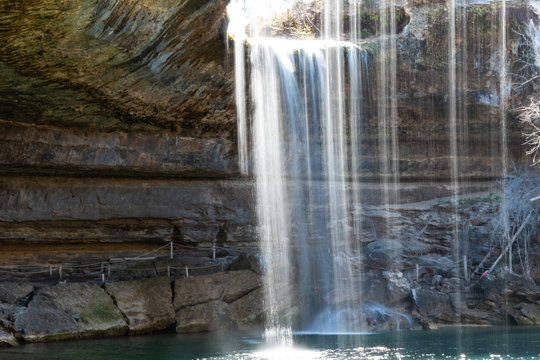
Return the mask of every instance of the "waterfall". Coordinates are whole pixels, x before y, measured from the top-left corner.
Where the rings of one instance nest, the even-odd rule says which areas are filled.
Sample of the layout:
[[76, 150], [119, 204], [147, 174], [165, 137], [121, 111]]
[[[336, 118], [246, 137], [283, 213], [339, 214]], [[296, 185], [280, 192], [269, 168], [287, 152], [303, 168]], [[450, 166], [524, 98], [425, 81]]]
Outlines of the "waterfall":
[[[503, 228], [505, 241], [510, 241], [509, 228], [509, 222], [508, 201], [506, 193], [507, 188], [506, 183], [508, 172], [508, 161], [507, 132], [507, 104], [510, 91], [508, 79], [507, 52], [507, 17], [506, 0], [501, 0], [500, 20], [499, 55], [500, 60], [499, 69], [499, 101], [501, 140], [501, 158], [502, 178], [503, 192], [501, 208], [501, 212], [503, 215]], [[512, 251], [510, 248], [509, 265], [509, 270], [513, 272], [512, 265]]]
[[[459, 186], [458, 170], [457, 135], [457, 103], [456, 74], [457, 70], [456, 53], [456, 4], [455, 0], [449, 0], [449, 25], [448, 48], [448, 81], [449, 87], [448, 91], [449, 107], [449, 128], [450, 154], [450, 173], [452, 192], [452, 214], [453, 218], [452, 241], [453, 258], [458, 274], [460, 270], [461, 252], [459, 228], [458, 200]], [[456, 298], [458, 303], [458, 308], [460, 308], [461, 297], [460, 293]]]
[[235, 56], [235, 99], [237, 104], [238, 140], [239, 167], [241, 173], [247, 175], [248, 173], [248, 163], [249, 159], [248, 156], [247, 121], [246, 106], [245, 101], [246, 97], [245, 90], [246, 86], [245, 81], [245, 61], [244, 59], [245, 55], [243, 38], [236, 38], [234, 50]]
[[[267, 311], [266, 342], [276, 345], [290, 345], [292, 327], [314, 332], [339, 333], [363, 331], [365, 327], [362, 293], [363, 269], [361, 247], [362, 210], [360, 180], [364, 95], [368, 53], [361, 47], [359, 34], [361, 27], [359, 12], [362, 1], [351, 1], [347, 10], [340, 1], [327, 1], [324, 5], [321, 36], [319, 40], [294, 40], [267, 37], [259, 19], [250, 28], [249, 46], [251, 70], [250, 89], [254, 109], [252, 123], [252, 142], [253, 170], [256, 180], [257, 209], [261, 247], [264, 257], [265, 307]], [[382, 190], [385, 207], [398, 199], [399, 173], [397, 126], [395, 11], [393, 1], [384, 1], [380, 8], [386, 15], [380, 17], [381, 47], [380, 71], [378, 81], [380, 129], [379, 160], [383, 171]], [[239, 112], [239, 147], [241, 170], [247, 169], [244, 68], [241, 63], [243, 55], [243, 37], [239, 35], [236, 43], [236, 99], [241, 105]], [[351, 18], [349, 34], [343, 34], [343, 11], [348, 11]], [[300, 306], [303, 311], [298, 315], [293, 309]]]
[[[292, 0], [275, 1], [262, 10], [252, 3], [247, 16], [252, 20], [241, 23], [235, 44], [236, 82], [236, 100], [238, 104], [238, 135], [240, 167], [244, 173], [251, 172], [256, 180], [257, 215], [264, 270], [265, 307], [267, 311], [265, 341], [275, 345], [291, 345], [293, 330], [321, 333], [351, 333], [365, 330], [367, 309], [364, 305], [363, 286], [365, 282], [363, 244], [365, 213], [369, 210], [364, 204], [363, 170], [372, 165], [371, 179], [380, 190], [380, 211], [384, 229], [375, 229], [375, 238], [382, 241], [384, 250], [395, 254], [405, 247], [400, 244], [401, 229], [390, 221], [390, 217], [401, 210], [400, 162], [407, 156], [417, 155], [405, 147], [407, 139], [400, 139], [399, 108], [406, 86], [398, 82], [398, 34], [396, 0], [364, 1], [323, 1], [320, 30], [311, 38], [287, 38], [272, 36], [273, 24], [262, 15], [274, 12], [286, 14], [296, 2]], [[469, 144], [467, 55], [467, 0], [449, 0], [447, 9], [448, 53], [442, 62], [447, 61], [447, 74], [443, 73], [442, 94], [448, 131], [444, 140], [448, 173], [443, 174], [451, 184], [453, 226], [449, 245], [455, 266], [454, 276], [467, 278], [467, 259], [462, 252], [458, 203], [464, 167], [470, 172], [471, 165], [466, 157]], [[500, 4], [499, 78], [500, 142], [501, 167], [505, 175], [507, 170], [506, 102], [508, 98], [506, 11], [506, 1]], [[376, 42], [376, 54], [371, 54], [362, 36], [362, 6], [370, 6], [378, 15], [370, 15], [377, 23], [371, 42]], [[249, 86], [252, 114], [247, 114], [244, 57], [244, 39], [249, 50], [250, 76]], [[461, 311], [461, 295], [457, 289], [453, 304]], [[369, 146], [364, 140], [365, 128], [372, 131]], [[494, 142], [490, 134], [488, 139], [481, 138], [485, 143]], [[236, 0], [237, 4], [249, 7], [249, 3]], [[487, 101], [484, 105], [494, 106], [494, 101]], [[251, 140], [248, 154], [248, 136]]]
[[[535, 60], [534, 58], [535, 64], [537, 69], [540, 70], [540, 23], [535, 25], [532, 21], [528, 25], [528, 30], [531, 35], [532, 44], [534, 48], [535, 56]], [[537, 15], [540, 16], [540, 3], [533, 0], [529, 0], [529, 4]]]
[[344, 55], [348, 59], [347, 66], [356, 72], [360, 67], [361, 49], [354, 45], [331, 40], [305, 42], [290, 40], [260, 38], [250, 40], [252, 72], [252, 95], [255, 106], [253, 139], [258, 202], [257, 209], [260, 221], [262, 249], [266, 255], [265, 268], [266, 306], [268, 310], [267, 339], [270, 343], [287, 344], [292, 321], [282, 312], [300, 301], [303, 308], [315, 313], [336, 312], [338, 308], [348, 313], [344, 319], [321, 319], [314, 325], [311, 318], [301, 320], [303, 328], [310, 328], [314, 331], [349, 332], [361, 329], [361, 313], [361, 303], [359, 287], [361, 280], [361, 264], [353, 261], [359, 257], [354, 235], [360, 231], [349, 217], [359, 195], [349, 181], [357, 172], [348, 165], [348, 156], [356, 145], [348, 144], [342, 79], [330, 75], [337, 73], [345, 74]]

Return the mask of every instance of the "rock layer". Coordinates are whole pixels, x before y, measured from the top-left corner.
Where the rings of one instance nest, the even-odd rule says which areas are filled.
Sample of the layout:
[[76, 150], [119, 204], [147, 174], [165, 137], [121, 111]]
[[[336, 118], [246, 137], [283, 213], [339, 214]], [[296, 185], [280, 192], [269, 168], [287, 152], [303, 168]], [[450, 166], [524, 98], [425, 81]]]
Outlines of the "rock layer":
[[15, 173], [30, 169], [36, 174], [83, 174], [130, 177], [141, 176], [180, 176], [186, 178], [224, 178], [236, 175], [237, 167], [234, 158], [233, 144], [223, 139], [203, 139], [182, 137], [166, 131], [151, 133], [136, 131], [128, 133], [116, 131], [104, 133], [86, 129], [72, 129], [68, 130], [54, 127], [25, 125], [0, 121], [0, 140], [3, 146], [0, 156], [0, 170], [7, 173]]

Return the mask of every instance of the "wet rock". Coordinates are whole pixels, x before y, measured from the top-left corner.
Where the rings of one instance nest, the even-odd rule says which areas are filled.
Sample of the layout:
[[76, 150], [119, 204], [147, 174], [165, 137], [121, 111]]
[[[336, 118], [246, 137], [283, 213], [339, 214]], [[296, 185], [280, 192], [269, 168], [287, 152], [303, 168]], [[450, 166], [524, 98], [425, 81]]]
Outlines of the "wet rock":
[[203, 332], [227, 328], [231, 326], [231, 315], [229, 311], [227, 303], [218, 300], [200, 304], [181, 308], [176, 314], [176, 332], [181, 333]]
[[258, 274], [248, 270], [241, 271], [234, 271], [195, 277], [179, 279], [175, 281], [174, 286], [175, 297], [174, 300], [174, 309], [177, 311], [183, 307], [206, 303], [210, 301], [219, 300], [226, 302], [232, 302], [255, 289], [261, 286]]
[[107, 283], [104, 288], [114, 299], [118, 308], [126, 318], [128, 323], [130, 333], [144, 333], [166, 329], [175, 323], [175, 313], [172, 304], [172, 291], [169, 278], [154, 278], [112, 283]]
[[33, 286], [27, 283], [23, 282], [0, 282], [0, 302], [11, 304], [24, 304], [27, 300], [31, 294], [33, 290]]
[[460, 312], [461, 318], [461, 322], [468, 324], [477, 324], [475, 325], [481, 324], [485, 325], [490, 324], [494, 324], [497, 322], [489, 312], [481, 309], [475, 309], [465, 308]]
[[365, 282], [365, 286], [366, 288], [364, 292], [364, 300], [371, 302], [376, 303], [380, 301], [380, 299], [384, 299], [386, 295], [386, 290], [385, 281], [381, 278], [372, 274], [367, 274]]
[[14, 325], [15, 329], [26, 342], [43, 341], [85, 337], [122, 335], [127, 332], [128, 326], [121, 313], [114, 304], [112, 298], [98, 285], [86, 283], [74, 283], [72, 284], [62, 284], [41, 289], [28, 305], [27, 310], [16, 318]]
[[417, 260], [421, 270], [425, 270], [433, 274], [439, 273], [443, 276], [449, 276], [455, 267], [454, 263], [449, 257], [440, 255], [435, 253], [432, 253], [419, 256]]
[[406, 314], [380, 304], [370, 303], [366, 303], [364, 307], [365, 309], [365, 319], [370, 328], [371, 331], [387, 331], [399, 329], [406, 329], [410, 328], [412, 324], [412, 320], [409, 315]]
[[453, 278], [446, 278], [442, 280], [440, 290], [441, 292], [446, 293], [455, 292], [460, 290], [461, 288], [461, 279], [460, 279], [456, 277], [451, 277]]

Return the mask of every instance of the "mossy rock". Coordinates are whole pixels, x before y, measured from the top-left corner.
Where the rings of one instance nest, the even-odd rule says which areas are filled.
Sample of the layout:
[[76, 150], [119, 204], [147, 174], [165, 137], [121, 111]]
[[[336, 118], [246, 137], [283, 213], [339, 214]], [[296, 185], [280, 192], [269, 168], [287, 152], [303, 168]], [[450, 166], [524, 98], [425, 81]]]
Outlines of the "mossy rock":
[[26, 341], [45, 341], [75, 338], [122, 335], [127, 332], [128, 326], [121, 312], [115, 305], [112, 298], [98, 285], [85, 283], [74, 283], [72, 284], [62, 284], [41, 289], [29, 304], [27, 310], [17, 317], [14, 324], [15, 330]]

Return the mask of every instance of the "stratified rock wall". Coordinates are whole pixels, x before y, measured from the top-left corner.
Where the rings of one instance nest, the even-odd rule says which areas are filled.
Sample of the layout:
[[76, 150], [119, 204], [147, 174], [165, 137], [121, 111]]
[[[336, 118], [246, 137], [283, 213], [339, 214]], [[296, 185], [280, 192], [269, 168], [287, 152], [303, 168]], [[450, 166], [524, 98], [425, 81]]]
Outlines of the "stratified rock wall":
[[[227, 224], [224, 230], [225, 242], [241, 245], [251, 244], [255, 241], [253, 200], [250, 195], [251, 183], [232, 181], [189, 181], [158, 179], [81, 178], [53, 177], [34, 177], [10, 176], [0, 179], [0, 201], [3, 205], [0, 209], [0, 241], [4, 244], [25, 241], [34, 243], [121, 242], [147, 242], [159, 244], [171, 240], [198, 243], [210, 243], [216, 240], [219, 227]], [[182, 234], [183, 239], [175, 239], [175, 232]]]
[[176, 1], [90, 0], [64, 1], [51, 0], [23, 1], [2, 0], [0, 4], [0, 29], [3, 40], [0, 44], [0, 194], [2, 198], [0, 229], [2, 245], [25, 247], [28, 242], [47, 244], [137, 243], [154, 244], [172, 240], [193, 243], [212, 243], [221, 228], [223, 241], [253, 245], [254, 219], [250, 186], [222, 180], [239, 177], [234, 139], [236, 114], [232, 94], [234, 80], [226, 42], [225, 0], [174, 2]]

